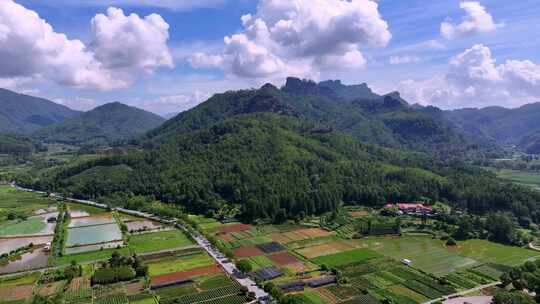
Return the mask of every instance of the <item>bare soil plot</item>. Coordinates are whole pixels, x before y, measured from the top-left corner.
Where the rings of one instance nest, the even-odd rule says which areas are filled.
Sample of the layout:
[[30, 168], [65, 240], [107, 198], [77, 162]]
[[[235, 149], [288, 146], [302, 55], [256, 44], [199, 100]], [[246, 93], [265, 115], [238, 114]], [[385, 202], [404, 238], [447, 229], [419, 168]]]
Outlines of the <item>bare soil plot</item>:
[[329, 235], [331, 234], [327, 231], [319, 228], [307, 228], [309, 229], [304, 229], [298, 230], [295, 232], [301, 235], [305, 236], [306, 240], [307, 238], [311, 238], [324, 237]]
[[280, 266], [284, 266], [293, 264], [301, 262], [300, 260], [293, 255], [288, 252], [281, 252], [283, 253], [279, 253], [267, 256], [271, 261]]
[[222, 270], [216, 265], [211, 265], [213, 266], [202, 267], [189, 270], [157, 276], [151, 278], [152, 285], [158, 285], [166, 283], [189, 279], [193, 277], [215, 273], [218, 273]]
[[241, 224], [231, 224], [233, 225], [229, 225], [219, 228], [218, 231], [220, 233], [230, 233], [242, 231], [249, 230], [251, 229], [251, 225]]
[[354, 248], [354, 246], [345, 242], [339, 241], [331, 241], [326, 243], [299, 249], [295, 251], [308, 259], [315, 258], [321, 256], [337, 253], [343, 251], [350, 250]]
[[146, 220], [140, 220], [136, 221], [129, 221], [125, 222], [126, 226], [128, 227], [128, 231], [132, 232], [156, 230], [164, 228], [165, 227], [160, 224], [152, 221]]
[[55, 282], [44, 285], [40, 287], [38, 294], [42, 296], [46, 297], [50, 296], [54, 294], [62, 288], [66, 281], [58, 281], [60, 282]]
[[295, 263], [294, 263], [286, 265], [286, 267], [294, 273], [301, 273], [312, 270], [314, 268], [310, 266], [303, 262], [297, 262]]
[[241, 247], [233, 250], [233, 253], [235, 257], [240, 258], [250, 257], [264, 255], [264, 252], [259, 249], [258, 247], [254, 246], [248, 246], [244, 247]]
[[308, 239], [329, 236], [331, 232], [318, 228], [307, 228], [303, 229], [300, 229], [282, 233], [275, 233], [270, 236], [273, 240], [280, 243], [285, 244], [296, 241], [300, 241]]
[[228, 242], [232, 242], [236, 240], [237, 239], [232, 236], [233, 235], [227, 234], [223, 234], [225, 235], [221, 235], [220, 238], [221, 239], [224, 241]]
[[139, 281], [139, 282], [132, 283], [126, 284], [124, 285], [126, 292], [127, 295], [132, 295], [141, 293], [145, 289], [144, 287], [144, 283]]
[[369, 212], [364, 210], [360, 211], [351, 211], [350, 210], [349, 215], [354, 218], [363, 217], [369, 215]]
[[283, 244], [286, 244], [292, 242], [293, 240], [288, 237], [284, 234], [280, 233], [273, 233], [275, 234], [271, 234], [270, 237], [273, 241]]
[[0, 287], [0, 299], [2, 299], [2, 301], [11, 301], [22, 300], [28, 298], [32, 295], [32, 292], [34, 285], [20, 285], [16, 286], [8, 286]]

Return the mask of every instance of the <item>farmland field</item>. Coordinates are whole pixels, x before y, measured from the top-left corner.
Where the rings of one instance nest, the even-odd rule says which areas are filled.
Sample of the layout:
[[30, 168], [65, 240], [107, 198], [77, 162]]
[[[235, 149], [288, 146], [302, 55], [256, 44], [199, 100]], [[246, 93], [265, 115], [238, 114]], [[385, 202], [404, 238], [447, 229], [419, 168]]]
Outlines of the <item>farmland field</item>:
[[365, 238], [359, 241], [359, 245], [364, 248], [368, 248], [398, 260], [405, 259], [412, 260], [412, 266], [436, 275], [444, 275], [452, 272], [459, 268], [472, 266], [478, 262], [473, 257], [469, 257], [462, 255], [458, 252], [447, 249], [444, 245], [443, 241], [434, 239], [430, 236], [409, 236], [405, 237], [373, 237]]
[[141, 253], [150, 252], [183, 247], [193, 245], [193, 243], [182, 231], [176, 230], [172, 230], [170, 231], [166, 231], [134, 235], [130, 237], [129, 245], [131, 249], [137, 253]]
[[354, 246], [344, 241], [331, 241], [325, 243], [299, 249], [295, 251], [307, 258], [315, 258], [321, 256], [327, 255], [349, 250], [354, 249]]
[[375, 258], [381, 256], [378, 253], [368, 249], [355, 249], [334, 254], [323, 256], [318, 257], [311, 260], [320, 265], [324, 264], [333, 267], [338, 267], [354, 263], [358, 263], [366, 261], [370, 259]]
[[504, 169], [499, 170], [495, 169], [491, 169], [497, 176], [501, 178], [515, 183], [532, 187], [540, 190], [540, 173], [524, 171]]
[[13, 221], [5, 223], [0, 225], [0, 236], [17, 235], [30, 235], [38, 233], [42, 231], [46, 227], [46, 223], [40, 218], [31, 218], [27, 220], [21, 221]]
[[205, 253], [199, 253], [195, 254], [186, 256], [165, 258], [154, 261], [151, 261], [146, 264], [149, 268], [149, 276], [155, 276], [170, 273], [189, 270], [195, 268], [212, 265], [214, 264], [214, 260], [209, 256]]
[[8, 185], [0, 185], [0, 219], [8, 211], [12, 211], [23, 212], [27, 215], [32, 215], [34, 211], [41, 209], [45, 209], [49, 207], [52, 203], [52, 202], [38, 194], [17, 190], [12, 188]]
[[451, 251], [476, 259], [483, 262], [490, 262], [510, 266], [515, 266], [521, 264], [530, 259], [536, 259], [540, 258], [540, 252], [513, 246], [508, 246], [491, 242], [484, 240], [475, 240], [468, 240], [463, 242], [459, 242], [459, 246]]
[[64, 265], [68, 264], [73, 260], [79, 263], [94, 261], [108, 259], [115, 250], [121, 254], [125, 254], [129, 253], [129, 248], [125, 247], [118, 249], [106, 249], [102, 250], [83, 253], [65, 255], [61, 257], [54, 258], [52, 262], [53, 265]]

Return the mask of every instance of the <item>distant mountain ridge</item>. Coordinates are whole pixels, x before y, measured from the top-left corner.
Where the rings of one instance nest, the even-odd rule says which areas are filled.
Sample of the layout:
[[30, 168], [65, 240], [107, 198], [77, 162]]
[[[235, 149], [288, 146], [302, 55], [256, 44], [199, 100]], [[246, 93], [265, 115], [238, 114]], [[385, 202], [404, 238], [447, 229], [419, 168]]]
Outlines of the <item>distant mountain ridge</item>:
[[0, 89], [0, 133], [19, 134], [30, 134], [41, 128], [57, 123], [65, 121], [67, 119], [76, 117], [82, 113], [45, 99], [16, 93], [5, 89]]
[[56, 142], [80, 145], [81, 144], [108, 144], [120, 140], [132, 139], [142, 135], [150, 130], [156, 128], [163, 123], [165, 119], [155, 114], [117, 102], [100, 106], [90, 111], [84, 113], [75, 118], [44, 128], [36, 132], [34, 136], [46, 142]]
[[516, 145], [527, 152], [536, 154], [540, 153], [540, 103], [532, 103], [513, 109], [509, 109], [495, 106], [478, 109], [474, 108], [462, 109], [445, 112], [445, 117], [451, 121], [459, 128], [468, 133], [489, 138], [502, 144]]
[[222, 94], [217, 94], [198, 106], [182, 113], [148, 134], [148, 139], [162, 141], [177, 133], [196, 131], [233, 116], [254, 113], [272, 113], [295, 117], [317, 123], [322, 128], [331, 128], [351, 135], [365, 142], [393, 148], [400, 148], [442, 155], [462, 155], [483, 145], [483, 151], [494, 151], [498, 149], [487, 141], [477, 140], [453, 126], [444, 116], [441, 110], [433, 107], [419, 108], [411, 106], [396, 92], [381, 96], [373, 92], [366, 84], [347, 86], [338, 81], [325, 81], [320, 83], [289, 77], [281, 90], [268, 83], [257, 90], [230, 91]]

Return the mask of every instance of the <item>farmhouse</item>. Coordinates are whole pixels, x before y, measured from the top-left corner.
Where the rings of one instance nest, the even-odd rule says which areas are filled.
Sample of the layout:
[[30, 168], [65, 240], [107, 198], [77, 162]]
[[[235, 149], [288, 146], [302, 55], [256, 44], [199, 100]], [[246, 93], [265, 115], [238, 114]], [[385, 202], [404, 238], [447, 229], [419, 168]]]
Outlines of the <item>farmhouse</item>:
[[404, 214], [432, 214], [434, 213], [434, 209], [430, 207], [424, 205], [424, 203], [420, 202], [411, 203], [401, 202], [403, 203], [399, 203], [395, 204], [389, 203], [384, 206], [385, 209], [389, 209], [396, 208], [401, 212]]

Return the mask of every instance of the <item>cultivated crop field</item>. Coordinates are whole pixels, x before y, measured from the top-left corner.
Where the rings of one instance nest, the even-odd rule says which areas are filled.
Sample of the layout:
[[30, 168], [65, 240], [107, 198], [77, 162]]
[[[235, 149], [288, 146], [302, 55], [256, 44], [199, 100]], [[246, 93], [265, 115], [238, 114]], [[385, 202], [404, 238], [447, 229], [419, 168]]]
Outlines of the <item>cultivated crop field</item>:
[[174, 256], [163, 258], [157, 260], [149, 261], [145, 264], [149, 267], [149, 276], [155, 276], [170, 273], [184, 271], [189, 270], [195, 268], [213, 265], [215, 264], [214, 260], [204, 252], [194, 254], [185, 256], [180, 256], [178, 257]]
[[479, 262], [473, 258], [462, 255], [454, 250], [451, 250], [444, 246], [444, 242], [440, 240], [434, 239], [430, 236], [408, 236], [404, 237], [368, 237], [358, 241], [359, 246], [373, 250], [397, 260], [408, 259], [412, 261], [412, 266], [436, 275], [445, 275], [463, 267], [467, 267], [475, 265]]
[[340, 267], [345, 265], [361, 263], [380, 256], [378, 253], [368, 249], [354, 249], [330, 255], [322, 256], [312, 259], [312, 261], [318, 264], [322, 265], [326, 265], [332, 267]]
[[151, 252], [184, 247], [189, 246], [194, 244], [182, 231], [176, 230], [169, 231], [165, 231], [150, 233], [140, 234], [131, 236], [129, 242], [129, 246], [131, 250], [137, 253], [142, 253]]
[[489, 262], [510, 266], [515, 266], [521, 264], [530, 259], [536, 259], [540, 258], [540, 252], [513, 246], [509, 246], [491, 242], [486, 240], [473, 240], [475, 239], [462, 242], [459, 242], [459, 247], [450, 249], [450, 251], [475, 259], [484, 263]]

